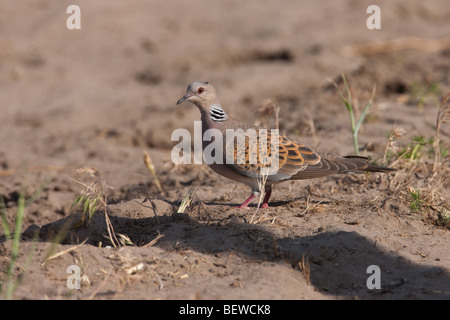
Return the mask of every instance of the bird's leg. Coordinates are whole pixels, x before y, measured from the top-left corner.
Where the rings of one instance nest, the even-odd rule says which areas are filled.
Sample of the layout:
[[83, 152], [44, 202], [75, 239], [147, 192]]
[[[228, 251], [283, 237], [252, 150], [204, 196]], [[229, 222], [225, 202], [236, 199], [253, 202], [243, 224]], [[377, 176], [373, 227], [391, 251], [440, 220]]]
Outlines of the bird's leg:
[[248, 208], [248, 204], [249, 204], [256, 198], [257, 194], [253, 193], [239, 206], [237, 207], [240, 208]]
[[[269, 208], [268, 203], [271, 196], [272, 190], [272, 186], [267, 186], [265, 190], [265, 194], [261, 208]], [[237, 208], [248, 208], [248, 206], [259, 194], [259, 192], [254, 192]]]
[[267, 186], [265, 190], [265, 198], [264, 196], [263, 202], [261, 206], [261, 208], [268, 208], [269, 206], [268, 207], [268, 202], [271, 196], [272, 191], [272, 187], [271, 186]]

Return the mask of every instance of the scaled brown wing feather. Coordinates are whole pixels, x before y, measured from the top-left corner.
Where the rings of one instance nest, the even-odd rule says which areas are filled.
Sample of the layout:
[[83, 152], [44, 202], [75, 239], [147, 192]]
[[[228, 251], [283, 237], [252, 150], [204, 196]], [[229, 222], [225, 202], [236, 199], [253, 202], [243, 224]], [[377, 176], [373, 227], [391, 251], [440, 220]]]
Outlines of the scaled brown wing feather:
[[286, 175], [293, 176], [304, 170], [306, 170], [310, 165], [314, 165], [320, 163], [321, 157], [309, 147], [298, 143], [294, 141], [283, 135], [280, 135], [279, 144], [279, 164], [278, 175]]
[[[231, 169], [242, 175], [253, 178], [257, 178], [261, 176], [261, 169], [265, 167], [270, 167], [274, 159], [278, 158], [277, 173], [269, 174], [268, 181], [275, 181], [289, 179], [296, 174], [312, 165], [320, 163], [321, 157], [309, 147], [298, 143], [279, 133], [278, 142], [278, 148], [271, 143], [273, 133], [269, 130], [265, 130], [267, 133], [267, 144], [260, 143], [261, 130], [256, 128], [257, 136], [257, 146], [251, 140], [246, 138], [245, 143], [245, 154], [242, 148], [238, 148], [237, 141], [233, 141], [234, 145], [234, 164], [227, 164]], [[269, 160], [264, 164], [264, 159]], [[255, 159], [258, 161], [249, 161]], [[275, 141], [277, 137], [273, 137]], [[264, 140], [264, 135], [261, 136]]]
[[369, 164], [369, 158], [358, 156], [350, 156], [338, 157], [334, 154], [326, 153], [322, 156], [311, 148], [305, 145], [300, 144], [280, 133], [277, 141], [279, 141], [278, 147], [271, 144], [273, 132], [266, 130], [262, 131], [268, 136], [261, 135], [262, 139], [267, 139], [265, 144], [260, 142], [261, 129], [255, 129], [257, 137], [253, 140], [245, 138], [245, 147], [239, 148], [234, 140], [234, 164], [227, 164], [232, 170], [244, 176], [252, 178], [257, 178], [261, 177], [261, 170], [271, 166], [273, 159], [278, 158], [278, 162], [277, 171], [269, 174], [267, 181], [297, 180], [317, 178], [339, 173], [354, 172], [363, 172], [367, 171], [376, 172], [388, 172], [395, 171], [395, 169], [372, 165]]

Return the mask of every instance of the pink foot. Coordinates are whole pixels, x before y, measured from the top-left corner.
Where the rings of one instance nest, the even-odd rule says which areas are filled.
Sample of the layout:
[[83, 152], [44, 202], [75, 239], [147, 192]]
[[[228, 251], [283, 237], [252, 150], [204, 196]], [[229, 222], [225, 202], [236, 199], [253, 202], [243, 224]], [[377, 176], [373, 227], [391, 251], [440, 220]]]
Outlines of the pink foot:
[[271, 187], [270, 189], [266, 190], [266, 193], [262, 203], [261, 208], [267, 208], [269, 207], [268, 202], [271, 196], [272, 191]]
[[244, 208], [248, 209], [248, 204], [252, 201], [253, 201], [256, 196], [252, 194], [253, 195], [251, 195], [247, 198], [248, 199], [243, 202], [245, 203], [243, 203], [239, 206], [237, 207], [240, 208]]
[[[268, 202], [271, 196], [272, 191], [271, 187], [270, 189], [266, 190], [266, 193], [262, 203], [261, 208], [267, 208], [269, 207]], [[243, 208], [248, 209], [248, 205], [256, 198], [256, 195], [252, 194], [239, 206], [237, 207], [242, 209]]]

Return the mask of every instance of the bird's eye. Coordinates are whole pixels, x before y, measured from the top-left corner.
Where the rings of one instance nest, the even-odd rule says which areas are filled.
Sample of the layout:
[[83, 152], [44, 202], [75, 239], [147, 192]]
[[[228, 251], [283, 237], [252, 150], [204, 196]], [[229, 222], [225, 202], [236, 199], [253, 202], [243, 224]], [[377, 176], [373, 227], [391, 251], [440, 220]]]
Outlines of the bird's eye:
[[197, 91], [198, 94], [202, 94], [204, 92], [204, 88], [200, 87]]

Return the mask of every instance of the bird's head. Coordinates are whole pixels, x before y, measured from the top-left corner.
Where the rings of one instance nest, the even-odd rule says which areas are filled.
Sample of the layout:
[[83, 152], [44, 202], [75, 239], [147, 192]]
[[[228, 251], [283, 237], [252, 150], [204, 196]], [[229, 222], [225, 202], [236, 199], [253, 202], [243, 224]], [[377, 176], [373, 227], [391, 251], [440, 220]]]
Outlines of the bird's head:
[[177, 101], [177, 105], [185, 101], [189, 102], [194, 104], [201, 109], [205, 109], [209, 106], [218, 102], [217, 92], [213, 86], [207, 82], [197, 81], [190, 83], [188, 87], [185, 95]]

